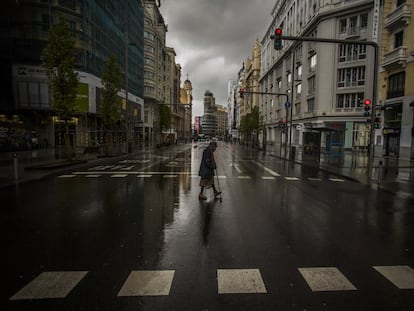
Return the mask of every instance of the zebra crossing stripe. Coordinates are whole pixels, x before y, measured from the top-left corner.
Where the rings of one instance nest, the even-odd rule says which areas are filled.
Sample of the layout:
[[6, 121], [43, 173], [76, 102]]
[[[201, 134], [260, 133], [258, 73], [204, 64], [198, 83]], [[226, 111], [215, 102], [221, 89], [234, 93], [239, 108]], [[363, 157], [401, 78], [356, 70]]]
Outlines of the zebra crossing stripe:
[[407, 266], [372, 266], [376, 270], [386, 278], [397, 287], [400, 289], [414, 289], [414, 271], [411, 267]]
[[56, 271], [54, 272], [44, 272], [42, 273], [32, 281], [10, 298], [10, 300], [40, 299], [55, 298], [65, 298], [70, 292], [84, 277], [88, 272], [86, 271]]
[[84, 176], [87, 178], [97, 178], [102, 176], [103, 175], [95, 174], [91, 174], [89, 175]]
[[334, 178], [328, 178], [328, 180], [335, 182], [344, 182], [345, 180], [344, 179]]
[[162, 296], [169, 295], [175, 271], [173, 270], [165, 270], [163, 271], [132, 271], [129, 275], [118, 294], [118, 296]]
[[285, 179], [291, 181], [298, 181], [299, 179], [300, 178], [294, 177], [287, 177], [286, 175]]
[[116, 174], [109, 176], [112, 178], [123, 178], [129, 175], [127, 174]]
[[333, 267], [313, 267], [311, 268], [298, 268], [298, 269], [302, 276], [308, 284], [312, 291], [333, 291], [354, 290], [358, 290], [337, 268]]
[[77, 175], [62, 175], [58, 176], [58, 178], [72, 178], [76, 176]]
[[218, 294], [227, 294], [250, 293], [267, 293], [267, 291], [264, 283], [259, 269], [217, 269]]

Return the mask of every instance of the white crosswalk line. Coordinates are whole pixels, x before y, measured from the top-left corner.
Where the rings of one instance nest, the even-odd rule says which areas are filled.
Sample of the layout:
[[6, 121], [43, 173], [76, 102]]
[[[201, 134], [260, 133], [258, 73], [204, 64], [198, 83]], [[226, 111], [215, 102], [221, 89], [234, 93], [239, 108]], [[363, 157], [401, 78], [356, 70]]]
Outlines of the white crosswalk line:
[[56, 271], [54, 272], [43, 272], [37, 277], [23, 288], [10, 298], [10, 300], [26, 300], [56, 298], [65, 298], [72, 290], [83, 278], [88, 272], [86, 271]]
[[95, 174], [91, 174], [89, 175], [84, 176], [87, 178], [97, 178], [102, 176], [103, 175]]
[[137, 178], [149, 178], [153, 176], [149, 174], [139, 174], [141, 175], [137, 175]]
[[400, 289], [414, 289], [414, 271], [411, 267], [404, 265], [406, 266], [372, 266], [376, 270], [386, 278], [397, 287]]
[[275, 180], [276, 178], [272, 176], [262, 176], [261, 178], [265, 180]]
[[290, 177], [286, 176], [285, 179], [291, 181], [298, 181], [299, 179], [300, 178], [294, 177]]
[[344, 179], [334, 178], [328, 178], [328, 180], [335, 182], [344, 182], [345, 180]]
[[266, 167], [260, 163], [256, 161], [253, 162], [255, 163], [259, 166], [261, 167], [267, 172], [273, 176], [277, 176], [276, 177], [280, 176], [280, 174]]
[[237, 176], [239, 180], [240, 179], [251, 179], [251, 177], [249, 176]]
[[161, 270], [159, 271], [132, 271], [129, 275], [118, 294], [118, 296], [162, 296], [169, 295], [175, 271], [173, 270]]
[[259, 269], [217, 269], [218, 294], [228, 294], [251, 293], [267, 293], [267, 291], [264, 283]]
[[72, 178], [76, 176], [77, 175], [62, 175], [58, 176], [58, 178]]
[[337, 268], [333, 267], [312, 267], [308, 268], [297, 268], [305, 280], [308, 284], [312, 291], [335, 291], [354, 290], [358, 290]]
[[123, 178], [129, 175], [127, 174], [116, 174], [109, 176], [112, 178]]
[[128, 167], [121, 168], [121, 170], [131, 170], [135, 167], [133, 164], [132, 166], [128, 166]]

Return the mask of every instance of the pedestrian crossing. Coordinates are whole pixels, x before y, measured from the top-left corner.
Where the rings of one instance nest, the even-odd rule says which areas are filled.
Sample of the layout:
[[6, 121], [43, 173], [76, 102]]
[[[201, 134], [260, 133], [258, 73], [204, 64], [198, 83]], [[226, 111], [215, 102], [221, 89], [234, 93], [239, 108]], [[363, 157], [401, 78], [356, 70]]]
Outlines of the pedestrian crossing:
[[[85, 279], [89, 271], [47, 271], [41, 273], [35, 278], [8, 299], [12, 301], [17, 300], [49, 299], [64, 298]], [[142, 296], [169, 296], [174, 283], [175, 276], [181, 271], [171, 270], [135, 270], [130, 272], [115, 296], [119, 297]], [[259, 268], [237, 269], [220, 269], [216, 269], [217, 291], [218, 295], [233, 294], [269, 294], [273, 291], [265, 285], [267, 277], [275, 277], [264, 275]], [[338, 267], [299, 267], [291, 273], [299, 273], [311, 292], [324, 292], [355, 291], [359, 290], [346, 275], [341, 272]], [[396, 265], [394, 266], [371, 266], [370, 272], [379, 274], [400, 290], [414, 290], [414, 270], [408, 265]]]
[[[57, 176], [57, 178], [62, 179], [71, 179], [75, 177], [93, 178], [97, 178], [107, 176], [111, 178], [125, 178], [129, 176], [135, 176], [138, 178], [149, 178], [157, 176], [160, 176], [164, 178], [177, 178], [181, 175], [185, 175], [194, 178], [199, 178], [198, 174], [194, 172], [184, 171], [177, 172], [171, 171], [168, 172], [156, 171], [147, 172], [143, 171], [114, 171], [111, 170], [107, 171], [87, 171], [83, 172], [81, 171], [70, 174], [65, 174]], [[267, 176], [261, 176], [239, 175], [235, 177], [239, 180], [249, 180], [258, 179], [270, 181], [280, 179], [293, 182], [298, 181], [310, 181], [317, 182], [328, 181], [338, 183], [347, 181], [345, 179], [337, 178], [326, 178], [326, 179], [311, 177], [282, 176], [277, 173], [277, 175]], [[229, 178], [225, 175], [218, 175], [217, 177], [221, 179], [226, 179]]]

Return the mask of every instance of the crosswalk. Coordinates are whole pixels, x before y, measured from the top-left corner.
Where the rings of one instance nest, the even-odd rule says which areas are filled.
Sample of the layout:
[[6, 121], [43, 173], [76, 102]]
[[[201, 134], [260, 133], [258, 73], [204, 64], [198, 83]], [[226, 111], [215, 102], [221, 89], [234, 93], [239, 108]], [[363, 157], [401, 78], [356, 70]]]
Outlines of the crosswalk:
[[[194, 172], [188, 172], [182, 171], [178, 172], [170, 171], [172, 172], [152, 171], [148, 172], [144, 171], [111, 171], [96, 171], [74, 172], [71, 174], [65, 174], [57, 176], [57, 178], [62, 179], [70, 179], [76, 177], [93, 178], [97, 178], [101, 177], [108, 176], [112, 178], [125, 178], [129, 176], [135, 176], [139, 178], [150, 178], [156, 176], [161, 176], [164, 178], [176, 178], [181, 175], [189, 176], [191, 178], [199, 178], [198, 174]], [[279, 174], [272, 176], [261, 176], [239, 175], [235, 176], [239, 180], [247, 180], [258, 179], [271, 181], [272, 180], [283, 179], [287, 181], [302, 181], [306, 180], [315, 182], [328, 181], [336, 183], [345, 182], [345, 179], [337, 178], [326, 178], [326, 179], [311, 177], [282, 176]], [[230, 178], [225, 175], [219, 175], [217, 178], [224, 179]]]
[[[8, 299], [12, 301], [17, 300], [48, 299], [65, 298], [86, 277], [89, 271], [47, 271], [41, 273], [35, 278]], [[116, 293], [116, 297], [141, 296], [169, 296], [173, 285], [176, 274], [181, 272], [174, 270], [135, 270], [130, 272], [126, 279]], [[237, 269], [216, 269], [217, 291], [218, 295], [231, 294], [271, 294], [271, 289], [266, 286], [266, 277], [275, 277], [263, 275], [259, 268]], [[307, 284], [310, 291], [319, 292], [358, 291], [358, 289], [345, 274], [336, 267], [299, 267], [291, 273], [298, 273], [302, 276], [302, 280]], [[404, 265], [370, 267], [370, 272], [379, 274], [400, 290], [414, 290], [414, 271], [410, 266]]]

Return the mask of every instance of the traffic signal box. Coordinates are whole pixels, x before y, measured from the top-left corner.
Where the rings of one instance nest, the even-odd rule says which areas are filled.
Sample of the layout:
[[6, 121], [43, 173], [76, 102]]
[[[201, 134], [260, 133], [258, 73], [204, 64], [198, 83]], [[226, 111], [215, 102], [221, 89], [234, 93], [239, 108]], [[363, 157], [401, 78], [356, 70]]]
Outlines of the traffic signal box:
[[[371, 100], [369, 99], [365, 99], [364, 102], [364, 115], [365, 117], [369, 117], [371, 114]], [[367, 118], [367, 121], [368, 122], [371, 122], [369, 121], [368, 120]]]
[[282, 37], [281, 39], [282, 33], [283, 33], [282, 28], [277, 28], [275, 31], [273, 39], [274, 39], [274, 49], [279, 50], [281, 50], [283, 48], [282, 43]]

